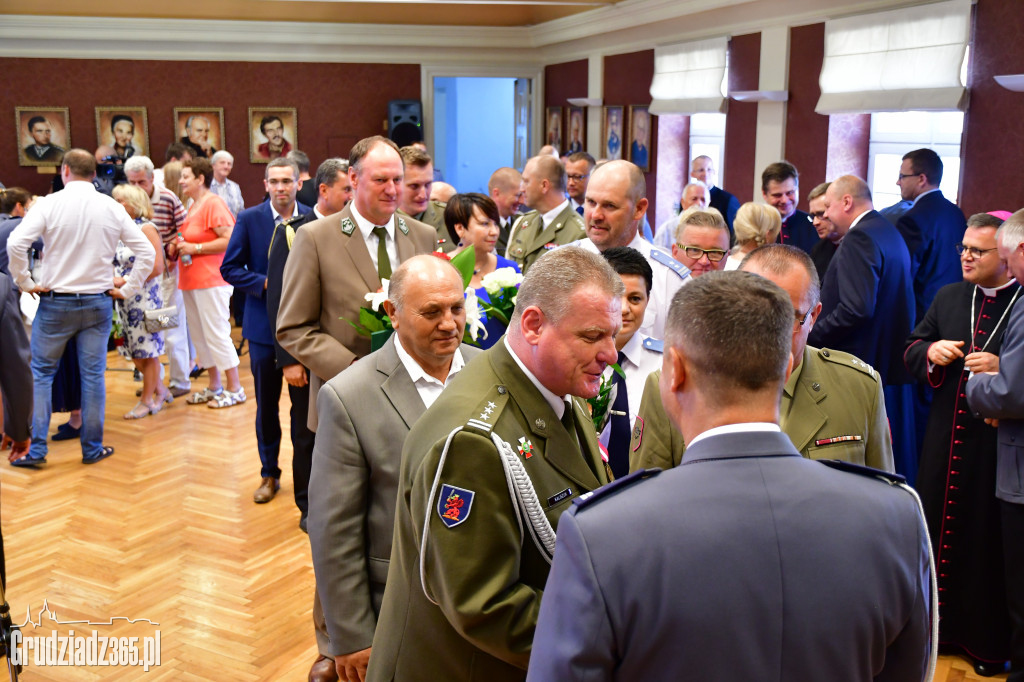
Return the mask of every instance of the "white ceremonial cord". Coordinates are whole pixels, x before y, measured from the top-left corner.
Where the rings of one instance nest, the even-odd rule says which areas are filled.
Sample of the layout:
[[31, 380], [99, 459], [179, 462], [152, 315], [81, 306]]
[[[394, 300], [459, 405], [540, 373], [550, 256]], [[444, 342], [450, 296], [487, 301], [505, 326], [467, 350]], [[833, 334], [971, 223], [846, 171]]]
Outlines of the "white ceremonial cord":
[[556, 535], [548, 520], [535, 490], [522, 462], [510, 445], [492, 432], [491, 436], [501, 457], [510, 491], [514, 491], [514, 506], [521, 505], [528, 519], [532, 538], [546, 561], [550, 564], [555, 550]]

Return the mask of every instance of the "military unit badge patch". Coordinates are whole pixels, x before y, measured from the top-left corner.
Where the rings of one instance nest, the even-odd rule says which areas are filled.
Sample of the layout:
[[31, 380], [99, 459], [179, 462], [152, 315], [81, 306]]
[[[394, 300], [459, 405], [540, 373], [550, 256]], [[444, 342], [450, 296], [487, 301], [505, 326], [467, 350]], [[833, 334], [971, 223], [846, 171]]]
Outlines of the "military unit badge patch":
[[441, 489], [438, 501], [437, 511], [442, 521], [447, 527], [451, 528], [464, 522], [469, 516], [475, 493], [470, 490], [461, 488], [448, 484], [444, 484]]

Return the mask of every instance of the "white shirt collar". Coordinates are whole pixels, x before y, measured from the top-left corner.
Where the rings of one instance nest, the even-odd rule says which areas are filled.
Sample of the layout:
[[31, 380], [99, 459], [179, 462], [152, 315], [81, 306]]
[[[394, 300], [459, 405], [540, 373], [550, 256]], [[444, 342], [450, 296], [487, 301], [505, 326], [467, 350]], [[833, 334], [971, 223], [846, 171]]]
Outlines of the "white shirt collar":
[[915, 206], [918, 201], [923, 197], [934, 192], [940, 191], [940, 188], [936, 187], [936, 188], [926, 191], [917, 196], [912, 203], [912, 207]]
[[[442, 382], [427, 373], [411, 355], [404, 348], [396, 331], [394, 335], [396, 352], [414, 384], [422, 382], [444, 387], [447, 382]], [[465, 363], [460, 348], [457, 348], [452, 358], [451, 365], [446, 380], [451, 378], [455, 374], [462, 369]]]
[[[270, 207], [272, 212], [272, 216], [275, 223], [276, 223], [281, 215], [276, 209], [272, 201], [271, 200]], [[293, 206], [293, 211], [290, 217], [294, 217], [299, 215], [298, 210], [298, 205], [297, 200]]]
[[1015, 278], [1011, 278], [1007, 283], [998, 287], [992, 288], [983, 287], [979, 285], [978, 289], [979, 288], [983, 293], [986, 297], [995, 297], [999, 291], [1003, 290], [1012, 285], [1016, 284]]
[[[354, 201], [350, 203], [352, 216], [356, 223], [365, 241], [371, 236], [373, 228], [377, 226], [359, 213]], [[394, 222], [393, 217], [384, 226], [389, 237], [394, 241]]]
[[313, 209], [314, 215], [315, 215], [317, 219], [322, 219], [326, 217], [328, 217], [321, 213], [316, 205], [314, 205]]
[[870, 212], [875, 209], [868, 209], [858, 215], [852, 222], [849, 229], [853, 229], [861, 220], [866, 214]]
[[544, 228], [548, 227], [560, 213], [568, 207], [570, 203], [568, 199], [566, 199], [550, 211], [542, 215], [542, 220]]
[[642, 335], [638, 329], [624, 346], [621, 351], [629, 362], [636, 367], [640, 367], [639, 359], [641, 354], [644, 352]]
[[568, 396], [559, 397], [545, 387], [527, 367], [517, 355], [509, 343], [507, 335], [503, 339], [506, 348], [516, 363], [530, 381], [538, 390], [549, 404], [556, 415], [560, 420], [567, 405]]
[[694, 438], [687, 445], [688, 449], [692, 448], [699, 441], [712, 436], [735, 433], [760, 433], [764, 432], [781, 433], [781, 430], [778, 424], [762, 422], [750, 422], [752, 423], [730, 424], [712, 428], [703, 432]]

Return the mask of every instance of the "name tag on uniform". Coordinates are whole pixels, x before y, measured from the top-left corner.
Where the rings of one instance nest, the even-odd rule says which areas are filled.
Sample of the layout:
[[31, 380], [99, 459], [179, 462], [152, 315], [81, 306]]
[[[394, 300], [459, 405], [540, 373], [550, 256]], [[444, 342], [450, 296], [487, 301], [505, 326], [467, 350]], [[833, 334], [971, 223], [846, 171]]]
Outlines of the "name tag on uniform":
[[547, 499], [548, 507], [553, 506], [571, 496], [572, 492], [570, 488], [566, 488], [566, 489], [552, 496]]

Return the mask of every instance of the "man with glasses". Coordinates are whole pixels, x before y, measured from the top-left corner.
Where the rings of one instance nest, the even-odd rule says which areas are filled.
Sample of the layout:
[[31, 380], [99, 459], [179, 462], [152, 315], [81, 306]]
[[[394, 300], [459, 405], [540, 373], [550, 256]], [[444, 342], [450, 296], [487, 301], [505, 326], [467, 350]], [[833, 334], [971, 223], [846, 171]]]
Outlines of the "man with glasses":
[[[792, 342], [793, 370], [784, 386], [780, 411], [780, 426], [803, 456], [812, 459], [837, 459], [892, 472], [893, 468], [892, 450], [880, 378], [870, 367], [848, 353], [806, 345], [808, 336], [821, 312], [819, 282], [812, 260], [801, 250], [790, 245], [771, 244], [756, 249], [744, 260], [739, 269], [765, 277], [781, 287], [789, 296], [795, 312]], [[685, 447], [681, 434], [670, 423], [659, 395], [660, 370], [647, 379], [630, 448], [630, 470], [655, 467], [670, 468], [680, 464]]]
[[583, 151], [570, 154], [566, 159], [565, 164], [567, 183], [567, 192], [572, 208], [580, 215], [584, 214], [584, 201], [588, 182], [595, 165], [595, 159], [589, 154]]
[[896, 226], [906, 242], [911, 258], [911, 269], [916, 305], [915, 324], [922, 320], [938, 290], [947, 284], [961, 281], [960, 262], [953, 247], [958, 243], [966, 228], [966, 221], [961, 209], [944, 197], [939, 187], [944, 166], [937, 153], [930, 149], [922, 148], [907, 153], [903, 158], [898, 179], [902, 199], [914, 201], [911, 208], [896, 221]]
[[820, 239], [811, 250], [810, 256], [815, 265], [820, 280], [824, 279], [825, 273], [840, 243], [842, 236], [831, 222], [825, 215], [825, 203], [824, 196], [830, 183], [826, 182], [818, 185], [807, 196], [810, 212], [808, 217]]
[[716, 209], [695, 211], [684, 217], [676, 232], [676, 240], [672, 247], [672, 256], [689, 270], [691, 277], [698, 277], [708, 272], [723, 270], [730, 247], [729, 231], [724, 219]]
[[964, 280], [940, 288], [926, 314], [908, 340], [903, 360], [916, 379], [934, 390], [923, 441], [917, 483], [938, 565], [944, 566], [937, 580], [943, 595], [940, 605], [940, 642], [972, 662], [980, 675], [989, 676], [1004, 672], [1010, 635], [998, 499], [992, 494], [996, 488], [997, 432], [970, 411], [963, 386], [971, 374], [998, 371], [1003, 340], [1012, 310], [1019, 302], [1021, 288], [998, 253], [996, 231], [1003, 221], [989, 214], [972, 215], [961, 241], [957, 245]]

